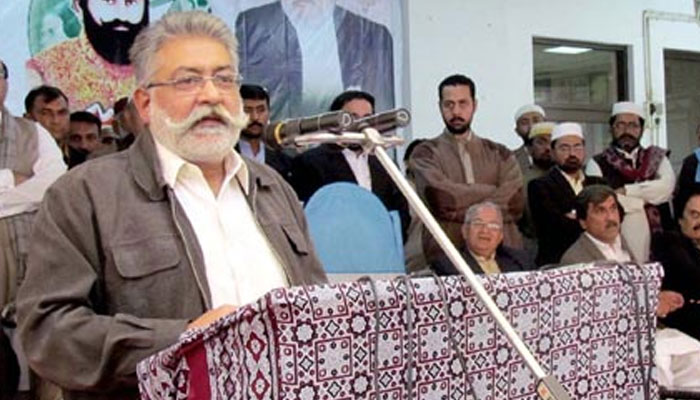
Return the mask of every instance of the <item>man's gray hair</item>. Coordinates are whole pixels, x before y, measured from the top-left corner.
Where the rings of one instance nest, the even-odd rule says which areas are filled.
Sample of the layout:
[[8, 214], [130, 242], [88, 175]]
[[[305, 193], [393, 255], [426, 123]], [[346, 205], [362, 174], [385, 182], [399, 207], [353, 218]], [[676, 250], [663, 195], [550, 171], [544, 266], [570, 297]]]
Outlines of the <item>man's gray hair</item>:
[[488, 208], [494, 209], [497, 213], [501, 221], [503, 221], [503, 217], [502, 212], [500, 206], [490, 201], [480, 202], [469, 207], [465, 214], [464, 220], [464, 224], [470, 224], [477, 216], [481, 210]]
[[130, 50], [130, 59], [134, 67], [137, 84], [144, 85], [156, 71], [152, 71], [155, 54], [171, 39], [184, 36], [197, 36], [211, 38], [223, 44], [230, 53], [234, 69], [238, 68], [237, 47], [237, 41], [234, 34], [223, 20], [210, 14], [200, 11], [188, 11], [184, 12], [172, 12], [165, 15], [159, 20], [142, 30], [136, 38]]

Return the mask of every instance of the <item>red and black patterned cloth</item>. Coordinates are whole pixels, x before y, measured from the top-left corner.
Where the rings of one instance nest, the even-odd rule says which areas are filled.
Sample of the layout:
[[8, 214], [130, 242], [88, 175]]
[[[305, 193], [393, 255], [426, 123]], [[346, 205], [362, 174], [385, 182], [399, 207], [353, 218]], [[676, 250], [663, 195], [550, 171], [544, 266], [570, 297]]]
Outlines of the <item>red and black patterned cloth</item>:
[[[276, 290], [203, 330], [186, 332], [178, 343], [138, 364], [142, 399], [316, 399], [320, 400], [375, 399], [378, 390], [382, 399], [537, 399], [534, 377], [496, 325], [465, 280], [455, 277], [348, 283]], [[575, 399], [658, 399], [658, 386], [652, 373], [656, 302], [662, 271], [658, 265], [603, 266], [505, 274], [479, 278], [545, 369], [551, 372]]]

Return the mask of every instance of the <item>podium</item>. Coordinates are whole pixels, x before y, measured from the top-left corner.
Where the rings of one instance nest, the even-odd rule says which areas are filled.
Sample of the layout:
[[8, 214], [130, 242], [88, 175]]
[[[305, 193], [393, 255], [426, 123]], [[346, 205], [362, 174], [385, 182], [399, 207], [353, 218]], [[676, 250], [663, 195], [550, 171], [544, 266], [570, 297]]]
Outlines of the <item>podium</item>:
[[[463, 278], [456, 276], [353, 282], [275, 290], [204, 329], [185, 332], [177, 343], [140, 363], [137, 369], [142, 399], [307, 399], [330, 400], [357, 399], [485, 399], [537, 399], [535, 378], [506, 339]], [[555, 376], [574, 399], [659, 399], [653, 367], [655, 315], [662, 270], [659, 264], [583, 266], [481, 277], [483, 284], [540, 363]]]

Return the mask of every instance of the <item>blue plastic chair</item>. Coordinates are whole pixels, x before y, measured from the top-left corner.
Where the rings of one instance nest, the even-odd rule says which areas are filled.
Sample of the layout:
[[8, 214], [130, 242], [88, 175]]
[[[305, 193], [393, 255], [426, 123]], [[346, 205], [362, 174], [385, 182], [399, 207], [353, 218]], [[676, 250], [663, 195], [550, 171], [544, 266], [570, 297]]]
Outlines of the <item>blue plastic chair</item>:
[[371, 192], [355, 184], [344, 182], [339, 182], [324, 186], [312, 195], [305, 207], [310, 233], [317, 252], [325, 269], [332, 281], [345, 280], [335, 279], [331, 276], [341, 274], [349, 278], [353, 278], [365, 275], [390, 275], [405, 274], [405, 269], [400, 219], [397, 211], [389, 212], [377, 197]]

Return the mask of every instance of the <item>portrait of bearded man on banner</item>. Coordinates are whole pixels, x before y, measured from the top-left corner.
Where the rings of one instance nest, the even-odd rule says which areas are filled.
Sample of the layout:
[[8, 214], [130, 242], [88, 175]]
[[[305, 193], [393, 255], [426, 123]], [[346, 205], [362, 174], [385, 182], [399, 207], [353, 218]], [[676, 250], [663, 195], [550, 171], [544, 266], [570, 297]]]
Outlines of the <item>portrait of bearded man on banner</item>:
[[116, 99], [130, 95], [135, 86], [133, 72], [128, 55], [128, 51], [138, 33], [149, 24], [149, 0], [72, 0], [71, 9], [82, 23], [82, 30], [77, 37], [61, 42], [42, 50], [27, 61], [26, 65], [29, 78], [33, 85], [48, 84], [61, 88], [69, 97], [71, 109], [87, 109], [102, 115], [108, 110]]

